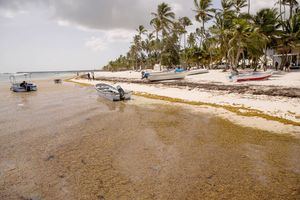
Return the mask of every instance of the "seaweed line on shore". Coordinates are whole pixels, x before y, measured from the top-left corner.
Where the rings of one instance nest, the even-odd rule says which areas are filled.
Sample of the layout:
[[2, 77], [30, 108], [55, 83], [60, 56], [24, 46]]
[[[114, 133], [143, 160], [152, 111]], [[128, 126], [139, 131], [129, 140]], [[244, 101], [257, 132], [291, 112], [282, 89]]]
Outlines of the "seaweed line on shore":
[[[268, 120], [279, 122], [286, 125], [300, 126], [300, 123], [287, 119], [286, 119], [279, 117], [270, 115], [262, 112], [262, 111], [255, 109], [248, 108], [241, 106], [222, 105], [220, 104], [211, 103], [196, 101], [190, 101], [177, 98], [168, 97], [164, 96], [156, 95], [143, 92], [133, 92], [134, 95], [151, 99], [167, 101], [168, 102], [179, 103], [191, 105], [196, 106], [207, 106], [217, 108], [222, 108], [226, 110], [236, 114], [240, 116], [249, 117], [259, 117]], [[73, 78], [71, 78], [64, 81], [69, 82], [75, 83], [82, 86], [91, 86], [92, 84], [83, 83], [74, 81]], [[100, 79], [95, 79], [98, 80]], [[108, 81], [110, 80], [105, 80]]]
[[[229, 93], [248, 94], [256, 95], [277, 96], [295, 98], [300, 98], [300, 88], [294, 88], [278, 86], [271, 86], [249, 85], [226, 85], [215, 82], [207, 83], [201, 83], [182, 81], [162, 82], [151, 82], [142, 80], [126, 78], [106, 77], [98, 77], [94, 80], [103, 81], [117, 82], [126, 83], [132, 83], [148, 85], [158, 85], [158, 84], [175, 87], [188, 87], [192, 89], [202, 89], [206, 90], [225, 91]], [[79, 78], [84, 78], [83, 76]]]
[[290, 120], [270, 115], [266, 114], [259, 110], [255, 109], [246, 108], [242, 106], [238, 106], [222, 105], [218, 104], [201, 102], [197, 101], [189, 101], [177, 98], [174, 98], [146, 93], [138, 92], [134, 92], [134, 95], [143, 97], [153, 99], [161, 100], [170, 102], [187, 104], [197, 106], [208, 106], [218, 108], [222, 108], [226, 110], [241, 116], [250, 117], [258, 117], [269, 120], [276, 121], [282, 123], [286, 125], [300, 126], [300, 123]]

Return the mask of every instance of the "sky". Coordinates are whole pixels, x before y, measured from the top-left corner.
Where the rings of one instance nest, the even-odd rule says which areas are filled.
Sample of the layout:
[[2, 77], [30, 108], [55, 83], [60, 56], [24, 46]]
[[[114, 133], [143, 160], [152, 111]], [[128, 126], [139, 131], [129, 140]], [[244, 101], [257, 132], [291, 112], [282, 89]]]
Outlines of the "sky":
[[[105, 65], [111, 60], [128, 51], [131, 40], [135, 33], [135, 29], [142, 23], [148, 30], [150, 27], [149, 22], [151, 18], [151, 12], [155, 11], [158, 4], [164, 2], [170, 4], [177, 17], [187, 16], [195, 22], [191, 29], [192, 30], [201, 25], [194, 21], [194, 11], [193, 0], [85, 0], [0, 0], [0, 72], [34, 71], [53, 70], [99, 69]], [[251, 12], [254, 13], [261, 8], [269, 7], [273, 7], [276, 0], [251, 0]], [[217, 8], [220, 7], [220, 0], [213, 0], [213, 6]]]

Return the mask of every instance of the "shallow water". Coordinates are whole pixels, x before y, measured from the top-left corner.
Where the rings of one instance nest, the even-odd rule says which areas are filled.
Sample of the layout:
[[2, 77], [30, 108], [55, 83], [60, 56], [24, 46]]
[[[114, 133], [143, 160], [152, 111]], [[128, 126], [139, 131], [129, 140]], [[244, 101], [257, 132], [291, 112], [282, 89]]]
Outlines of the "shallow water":
[[[159, 104], [140, 105], [126, 102], [112, 102], [98, 98], [93, 88], [66, 83], [56, 85], [51, 81], [38, 81], [39, 90], [37, 92], [20, 94], [10, 92], [5, 84], [0, 85], [0, 199], [148, 199], [300, 199], [300, 140], [292, 137], [273, 134], [253, 129], [240, 127], [228, 121], [205, 114], [194, 114], [184, 108]], [[135, 96], [133, 101], [148, 101]]]

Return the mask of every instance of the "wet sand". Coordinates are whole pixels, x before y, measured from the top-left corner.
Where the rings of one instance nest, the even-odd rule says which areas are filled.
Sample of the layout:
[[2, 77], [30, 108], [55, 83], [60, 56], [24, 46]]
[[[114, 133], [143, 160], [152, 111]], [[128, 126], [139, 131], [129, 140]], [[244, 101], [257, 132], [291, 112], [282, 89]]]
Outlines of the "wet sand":
[[226, 120], [210, 115], [192, 112], [182, 107], [149, 102], [148, 106], [134, 103], [140, 101], [146, 102], [149, 100], [136, 96], [132, 102], [111, 102], [98, 98], [93, 88], [67, 83], [56, 85], [47, 81], [38, 81], [39, 89], [36, 93], [20, 94], [12, 93], [7, 89], [7, 85], [0, 85], [0, 200], [23, 199], [47, 200], [58, 199], [107, 199], [225, 199], [300, 199], [300, 140], [291, 136], [275, 134], [255, 129], [240, 127]]

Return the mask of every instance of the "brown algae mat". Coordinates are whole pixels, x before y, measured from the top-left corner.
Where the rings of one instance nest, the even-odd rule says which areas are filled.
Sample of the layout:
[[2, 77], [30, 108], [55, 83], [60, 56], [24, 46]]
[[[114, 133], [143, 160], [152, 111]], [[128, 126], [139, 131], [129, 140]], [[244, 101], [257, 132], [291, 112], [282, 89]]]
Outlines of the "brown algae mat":
[[126, 102], [112, 102], [99, 98], [91, 87], [84, 87], [68, 83], [57, 85], [47, 82], [41, 82], [39, 91], [35, 93], [18, 95], [5, 90], [0, 85], [0, 113], [0, 200], [25, 199], [46, 200], [59, 199], [69, 200], [78, 199], [130, 199], [253, 199], [300, 199], [300, 140], [290, 136], [273, 134], [268, 132], [238, 126], [226, 120], [210, 115], [192, 113], [188, 110], [175, 106], [161, 104], [145, 106], [131, 105]]

